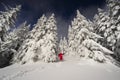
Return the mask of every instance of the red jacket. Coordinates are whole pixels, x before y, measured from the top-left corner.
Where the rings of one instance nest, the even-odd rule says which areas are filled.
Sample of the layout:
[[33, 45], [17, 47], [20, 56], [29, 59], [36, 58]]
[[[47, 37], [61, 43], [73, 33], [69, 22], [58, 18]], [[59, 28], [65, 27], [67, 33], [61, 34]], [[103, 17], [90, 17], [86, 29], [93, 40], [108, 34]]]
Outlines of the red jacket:
[[63, 60], [63, 53], [60, 53], [58, 54], [59, 60]]

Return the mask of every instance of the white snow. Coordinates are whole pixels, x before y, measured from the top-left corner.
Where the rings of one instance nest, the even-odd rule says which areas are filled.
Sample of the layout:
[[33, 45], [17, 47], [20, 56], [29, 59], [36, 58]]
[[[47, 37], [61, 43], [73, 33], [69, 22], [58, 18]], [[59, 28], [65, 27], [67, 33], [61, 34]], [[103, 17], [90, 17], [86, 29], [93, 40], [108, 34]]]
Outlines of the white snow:
[[90, 59], [86, 60], [80, 60], [79, 58], [75, 58], [65, 57], [65, 60], [62, 62], [50, 63], [46, 63], [38, 62], [33, 64], [29, 64], [21, 65], [15, 64], [11, 66], [1, 69], [0, 70], [0, 80], [120, 80], [120, 68], [110, 63], [103, 63], [105, 64], [98, 63], [93, 60]]

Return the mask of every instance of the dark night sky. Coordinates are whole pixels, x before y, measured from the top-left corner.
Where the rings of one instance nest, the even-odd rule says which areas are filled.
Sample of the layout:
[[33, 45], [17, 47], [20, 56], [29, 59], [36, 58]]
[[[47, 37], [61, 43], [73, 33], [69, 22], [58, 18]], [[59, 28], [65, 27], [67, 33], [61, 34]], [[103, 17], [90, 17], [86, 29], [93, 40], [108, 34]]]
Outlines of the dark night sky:
[[105, 8], [105, 0], [0, 0], [0, 12], [2, 10], [4, 10], [3, 5], [1, 3], [4, 3], [6, 5], [15, 6], [15, 4], [19, 4], [23, 6], [22, 7], [20, 14], [18, 18], [16, 26], [17, 25], [18, 25], [26, 20], [28, 21], [28, 23], [32, 24], [32, 25], [36, 23], [38, 18], [40, 18], [44, 12], [48, 17], [51, 13], [55, 13], [57, 19], [58, 25], [57, 23], [58, 27], [58, 33], [60, 37], [61, 35], [66, 36], [67, 34], [68, 25], [69, 25], [71, 20], [72, 20], [76, 13], [76, 10], [79, 9], [82, 14], [87, 17], [87, 18], [92, 20], [93, 17], [96, 12], [97, 14], [97, 9], [98, 7], [103, 8]]

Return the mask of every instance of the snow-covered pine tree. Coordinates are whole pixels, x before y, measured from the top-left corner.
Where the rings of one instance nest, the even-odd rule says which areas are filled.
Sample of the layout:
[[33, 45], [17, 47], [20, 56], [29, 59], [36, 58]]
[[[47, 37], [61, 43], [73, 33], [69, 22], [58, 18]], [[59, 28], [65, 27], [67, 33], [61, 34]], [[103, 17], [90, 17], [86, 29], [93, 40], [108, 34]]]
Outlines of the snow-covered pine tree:
[[69, 26], [68, 34], [68, 38], [69, 50], [70, 51], [69, 54], [71, 54], [76, 55], [77, 53], [77, 49], [78, 47], [82, 42], [86, 37], [87, 39], [87, 35], [83, 36], [85, 35], [79, 35], [81, 34], [81, 30], [82, 32], [85, 28], [85, 31], [87, 29], [91, 31], [92, 31], [92, 26], [91, 28], [90, 24], [84, 16], [80, 14], [82, 13], [79, 12], [79, 10], [77, 10], [77, 15], [75, 19], [74, 17], [74, 21], [73, 19], [71, 26]]
[[64, 36], [63, 39], [63, 44], [64, 46], [63, 47], [64, 51], [63, 52], [64, 54], [68, 54], [68, 43], [66, 38]]
[[77, 17], [73, 19], [75, 20], [73, 22], [72, 20], [72, 25], [70, 26], [73, 26], [68, 28], [70, 28], [69, 31], [72, 31], [68, 33], [69, 38], [68, 36], [69, 49], [70, 53], [69, 51], [69, 55], [75, 55], [86, 58], [91, 58], [95, 60], [101, 62], [103, 62], [109, 59], [106, 58], [107, 55], [107, 58], [110, 54], [114, 54], [112, 52], [107, 49], [103, 47], [99, 44], [97, 43], [97, 39], [101, 39], [102, 37], [94, 33], [93, 32], [94, 28], [93, 30], [93, 25], [91, 21], [88, 21], [85, 17], [81, 15], [79, 11], [77, 9]]
[[109, 25], [104, 24], [108, 22], [106, 21], [110, 19], [109, 18], [106, 13], [106, 11], [105, 13], [102, 9], [98, 8], [98, 15], [97, 13], [94, 17], [94, 21], [95, 27], [94, 28], [95, 32], [101, 35], [101, 36], [105, 35], [101, 33], [105, 32], [105, 30]]
[[[47, 19], [45, 15], [44, 15], [39, 19], [38, 19], [37, 23], [36, 23], [34, 28], [32, 29], [28, 35], [27, 39], [25, 40], [19, 49], [19, 50], [18, 54], [14, 55], [12, 63], [22, 63], [22, 64], [35, 60], [33, 61], [38, 61], [38, 55], [42, 54], [41, 53], [41, 51], [40, 49], [38, 54], [38, 50], [37, 46], [41, 47], [41, 45], [42, 45], [44, 41], [43, 40], [43, 36], [47, 33], [45, 31], [46, 23]], [[39, 40], [40, 43], [36, 45], [36, 44]]]
[[35, 62], [39, 60], [41, 61], [48, 62], [53, 62], [57, 60], [57, 56], [56, 58], [57, 54], [57, 31], [56, 33], [57, 29], [56, 22], [54, 16], [54, 14], [53, 14], [49, 17], [48, 21], [47, 19], [44, 14], [41, 18], [40, 18], [35, 26], [28, 37], [29, 38], [25, 40], [21, 48], [20, 47], [20, 51], [19, 54], [15, 55], [13, 61], [13, 63], [18, 62], [22, 63], [22, 64], [30, 62]]
[[[69, 27], [70, 29], [68, 30], [72, 32], [68, 32], [71, 33], [67, 35], [69, 35], [68, 39], [69, 43], [70, 48], [69, 46], [70, 50], [68, 51], [70, 51], [69, 54], [77, 55], [75, 54], [77, 54], [76, 50], [78, 47], [81, 42], [80, 37], [79, 35], [78, 37], [78, 32], [80, 31], [82, 27], [86, 27], [88, 24], [85, 17], [83, 15], [82, 16], [78, 10], [77, 11], [77, 15], [75, 19], [74, 17], [74, 21], [73, 19], [71, 26], [73, 27]], [[77, 44], [78, 42], [79, 44]], [[71, 35], [70, 36], [70, 34], [71, 34]]]
[[67, 52], [68, 55], [73, 54], [75, 53], [73, 49], [74, 45], [73, 47], [74, 43], [74, 35], [73, 30], [71, 26], [72, 25], [69, 25], [68, 32], [68, 54]]
[[12, 27], [13, 27], [18, 13], [20, 10], [21, 6], [19, 5], [20, 6], [16, 6], [16, 8], [12, 8], [10, 7], [6, 9], [8, 11], [2, 12], [1, 10], [0, 15], [0, 40], [4, 42], [5, 42], [6, 38], [7, 38], [8, 32], [11, 28]]
[[30, 26], [29, 24], [28, 26], [26, 21], [19, 26], [9, 33], [9, 36], [7, 40], [10, 42], [6, 44], [6, 48], [12, 49], [16, 52], [18, 52], [18, 50], [23, 42], [25, 40], [26, 40], [28, 34], [29, 32]]
[[57, 31], [57, 27], [55, 17], [53, 13], [48, 19], [46, 25], [46, 30], [45, 28], [46, 32], [46, 35], [43, 37], [44, 41], [43, 45], [41, 46], [42, 54], [40, 57], [40, 58], [44, 58], [42, 59], [46, 62], [53, 62], [57, 60], [57, 55], [58, 49], [57, 51], [58, 47], [57, 49], [58, 44]]
[[[98, 14], [95, 15], [94, 20], [94, 25], [95, 23], [94, 28], [94, 32], [98, 34], [104, 38], [102, 40], [101, 38], [98, 42], [105, 47], [107, 47], [108, 43], [107, 42], [107, 37], [109, 33], [108, 32], [110, 31], [110, 27], [111, 23], [109, 23], [110, 19], [110, 18], [107, 14], [107, 13], [102, 10], [103, 9], [98, 8]], [[108, 29], [108, 30], [107, 31], [107, 29]]]
[[6, 11], [4, 12], [1, 11], [0, 14], [0, 67], [1, 67], [5, 66], [9, 64], [9, 59], [11, 51], [12, 50], [8, 49], [6, 51], [6, 47], [3, 46], [8, 43], [8, 40], [7, 40], [9, 36], [8, 34], [10, 29], [13, 27], [14, 27], [14, 25], [17, 15], [20, 10], [21, 6], [16, 6], [16, 8], [6, 7]]
[[68, 45], [67, 41], [65, 37], [63, 38], [61, 37], [59, 44], [59, 52], [62, 52], [64, 54], [68, 54]]
[[[16, 28], [12, 31], [9, 33], [9, 37], [7, 38], [7, 42], [2, 45], [2, 47], [3, 47], [4, 51], [5, 51], [10, 54], [6, 54], [6, 56], [8, 56], [9, 58], [8, 58], [10, 63], [12, 58], [13, 58], [13, 55], [16, 55], [18, 53], [18, 51], [22, 43], [23, 43], [23, 41], [26, 39], [27, 36], [29, 31], [29, 27], [31, 26], [26, 24], [26, 22], [22, 23], [18, 28]], [[8, 51], [8, 52], [7, 51]]]
[[112, 19], [113, 16], [115, 20], [116, 19], [120, 18], [120, 13], [119, 15], [120, 11], [120, 1], [118, 0], [107, 0], [107, 4], [109, 11], [109, 15]]
[[117, 58], [118, 58], [118, 55], [116, 54], [120, 54], [118, 51], [119, 51], [118, 42], [119, 44], [120, 34], [120, 1], [116, 0], [107, 0], [108, 8], [109, 9], [108, 12], [104, 12], [103, 10], [99, 9], [98, 10], [98, 14], [95, 18], [95, 22], [96, 32], [104, 38], [104, 39], [99, 42], [105, 47], [111, 50], [115, 53]]
[[112, 42], [113, 46], [112, 49], [115, 53], [116, 57], [116, 59], [120, 61], [120, 51], [119, 53], [120, 49], [120, 46], [119, 48], [120, 45], [119, 46], [120, 39], [120, 1], [118, 0], [107, 0], [109, 12], [110, 19], [110, 23], [112, 23], [111, 28], [112, 35], [113, 33], [114, 35], [109, 37], [109, 39], [115, 40], [113, 41]]

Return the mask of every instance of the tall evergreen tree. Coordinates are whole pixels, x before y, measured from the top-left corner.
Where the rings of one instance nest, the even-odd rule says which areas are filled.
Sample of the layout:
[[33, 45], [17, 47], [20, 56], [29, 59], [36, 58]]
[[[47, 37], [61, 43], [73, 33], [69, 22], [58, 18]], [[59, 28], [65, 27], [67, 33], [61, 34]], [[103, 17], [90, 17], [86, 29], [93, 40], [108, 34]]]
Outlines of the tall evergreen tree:
[[56, 22], [54, 16], [54, 14], [52, 14], [48, 19], [47, 21], [47, 19], [44, 14], [41, 18], [40, 18], [35, 26], [28, 37], [29, 38], [25, 40], [21, 48], [20, 47], [20, 51], [19, 54], [15, 55], [13, 60], [13, 64], [15, 62], [19, 62], [23, 64], [26, 63], [31, 62], [35, 62], [41, 60], [39, 61], [49, 62], [53, 62], [57, 60], [57, 56], [56, 58], [57, 52], [57, 31], [56, 33], [57, 29]]
[[16, 6], [16, 8], [13, 8], [9, 7], [11, 8], [6, 8], [6, 11], [5, 12], [1, 12], [0, 15], [0, 67], [1, 67], [5, 66], [9, 64], [9, 60], [11, 53], [12, 52], [14, 52], [10, 49], [6, 49], [6, 46], [5, 46], [8, 42], [9, 44], [8, 36], [9, 38], [9, 31], [14, 25], [17, 15], [20, 10], [20, 6]]
[[98, 41], [98, 42], [105, 47], [107, 47], [109, 44], [107, 40], [108, 35], [110, 31], [110, 27], [111, 23], [109, 23], [110, 19], [110, 18], [107, 14], [107, 13], [103, 11], [103, 10], [99, 8], [98, 11], [98, 15], [96, 14], [94, 18], [94, 22], [95, 26], [94, 24], [95, 28], [94, 26], [95, 33], [96, 33], [103, 37], [104, 38]]
[[120, 38], [120, 1], [118, 0], [107, 0], [109, 12], [108, 16], [109, 14], [110, 18], [110, 23], [112, 23], [111, 28], [112, 28], [111, 31], [113, 35], [114, 33], [114, 38], [111, 39], [114, 40], [113, 44], [113, 48], [111, 49], [115, 52], [116, 58], [116, 59], [120, 61], [120, 51], [119, 53], [120, 47], [119, 48], [120, 44], [119, 46]]
[[58, 52], [57, 48], [58, 44], [57, 31], [57, 27], [55, 17], [53, 13], [48, 19], [47, 21], [45, 31], [46, 29], [46, 35], [43, 37], [44, 41], [43, 45], [41, 47], [42, 52], [41, 50], [42, 54], [43, 55], [39, 57], [44, 59], [43, 60], [46, 62], [53, 62], [57, 60], [57, 52]]
[[9, 33], [9, 37], [7, 38], [7, 42], [3, 44], [2, 43], [2, 47], [7, 54], [5, 55], [9, 57], [8, 59], [10, 64], [11, 62], [11, 58], [12, 60], [13, 56], [17, 54], [20, 47], [24, 40], [26, 39], [29, 32], [29, 29], [30, 25], [27, 25], [26, 22], [22, 23], [19, 27], [14, 29], [14, 30]]
[[20, 7], [22, 6], [16, 6], [16, 8], [11, 8], [11, 7], [6, 9], [6, 11], [4, 12], [1, 11], [0, 14], [0, 41], [5, 42], [8, 34], [8, 32], [14, 25], [17, 15], [20, 10]]
[[58, 52], [62, 52], [64, 54], [68, 54], [68, 43], [65, 37], [62, 38], [62, 36], [59, 43], [59, 49], [60, 51]]
[[69, 49], [69, 53], [70, 55], [74, 55], [86, 58], [91, 58], [98, 61], [103, 62], [109, 59], [106, 58], [107, 55], [110, 56], [108, 55], [113, 54], [112, 52], [107, 49], [103, 47], [99, 44], [97, 43], [98, 39], [101, 39], [102, 37], [92, 32], [94, 32], [93, 29], [94, 31], [93, 27], [93, 23], [92, 22], [87, 20], [84, 16], [83, 17], [77, 9], [77, 14], [76, 19], [75, 17], [73, 22], [72, 20], [72, 24], [71, 26], [73, 27], [69, 27], [69, 31], [70, 31], [68, 34], [69, 38], [68, 36]]
[[[18, 51], [18, 50], [20, 46], [27, 37], [27, 36], [29, 32], [30, 25], [26, 25], [28, 24], [25, 22], [23, 23], [19, 26], [9, 33], [9, 36], [7, 40], [9, 40], [9, 43], [7, 45], [11, 46], [9, 48], [11, 47], [12, 48], [17, 51]], [[11, 45], [9, 45], [10, 42]]]
[[[18, 54], [14, 55], [12, 63], [14, 63], [18, 62], [19, 64], [19, 62], [23, 64], [30, 61], [31, 59], [33, 61], [34, 58], [35, 60], [34, 56], [35, 58], [35, 53], [34, 55], [35, 50], [38, 50], [36, 49], [35, 48], [37, 40], [38, 42], [40, 39], [42, 43], [42, 39], [45, 34], [45, 27], [47, 19], [44, 14], [40, 19], [39, 18], [36, 25], [35, 23], [35, 26], [30, 32], [28, 35], [27, 39], [24, 41], [19, 50]], [[36, 57], [36, 61], [37, 59], [38, 61], [38, 57]], [[41, 46], [40, 42], [39, 45], [40, 46]]]
[[98, 9], [98, 14], [99, 15], [95, 16], [95, 27], [96, 33], [97, 33], [103, 37], [104, 39], [99, 42], [105, 47], [111, 50], [115, 53], [114, 56], [115, 54], [117, 59], [120, 56], [117, 54], [120, 54], [119, 52], [119, 48], [120, 49], [118, 44], [120, 40], [119, 41], [120, 37], [120, 1], [116, 0], [107, 0], [108, 10], [108, 12], [106, 12], [100, 9]]

